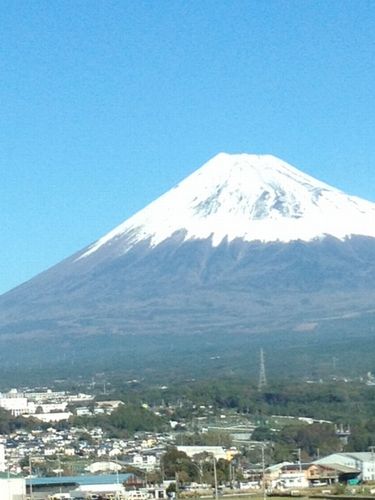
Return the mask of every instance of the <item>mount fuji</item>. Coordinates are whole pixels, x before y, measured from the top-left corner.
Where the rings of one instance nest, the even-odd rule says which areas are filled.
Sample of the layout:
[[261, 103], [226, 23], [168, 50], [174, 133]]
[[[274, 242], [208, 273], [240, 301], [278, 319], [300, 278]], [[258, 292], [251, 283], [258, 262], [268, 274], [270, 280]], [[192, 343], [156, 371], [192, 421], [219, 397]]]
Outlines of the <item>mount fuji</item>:
[[97, 335], [107, 338], [135, 335], [195, 335], [216, 334], [231, 335], [274, 330], [304, 330], [332, 318], [344, 318], [367, 313], [373, 309], [375, 294], [375, 204], [345, 193], [311, 177], [273, 156], [220, 153], [182, 182], [92, 244], [48, 270], [0, 297], [0, 345], [17, 341], [25, 346], [36, 340], [52, 340], [57, 346], [68, 339], [73, 343], [84, 337], [94, 342]]

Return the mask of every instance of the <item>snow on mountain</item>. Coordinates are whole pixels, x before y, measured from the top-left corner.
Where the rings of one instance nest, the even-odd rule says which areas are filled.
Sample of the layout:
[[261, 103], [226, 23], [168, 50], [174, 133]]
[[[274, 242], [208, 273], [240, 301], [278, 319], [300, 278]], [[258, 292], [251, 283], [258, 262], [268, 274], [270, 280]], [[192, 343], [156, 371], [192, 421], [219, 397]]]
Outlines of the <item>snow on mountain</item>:
[[105, 245], [123, 241], [121, 252], [125, 253], [140, 241], [146, 241], [153, 247], [180, 231], [185, 240], [211, 238], [213, 246], [217, 246], [225, 237], [229, 241], [239, 238], [245, 241], [288, 242], [295, 240], [308, 241], [330, 235], [342, 240], [353, 235], [375, 236], [375, 204], [344, 193], [307, 175], [276, 157], [269, 155], [230, 154], [220, 153], [176, 186], [94, 243], [78, 259], [91, 255]]

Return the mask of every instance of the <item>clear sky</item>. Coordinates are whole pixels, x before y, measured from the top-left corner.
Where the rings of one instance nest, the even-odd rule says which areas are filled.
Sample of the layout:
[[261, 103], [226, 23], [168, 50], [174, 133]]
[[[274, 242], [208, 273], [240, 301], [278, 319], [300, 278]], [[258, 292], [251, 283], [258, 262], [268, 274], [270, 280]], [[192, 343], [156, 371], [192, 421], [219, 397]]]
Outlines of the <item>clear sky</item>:
[[218, 152], [272, 153], [307, 172], [350, 193], [375, 201], [375, 2], [363, 0], [220, 0], [165, 1], [116, 0], [1, 0], [0, 12], [0, 293], [10, 289], [90, 243], [167, 190]]

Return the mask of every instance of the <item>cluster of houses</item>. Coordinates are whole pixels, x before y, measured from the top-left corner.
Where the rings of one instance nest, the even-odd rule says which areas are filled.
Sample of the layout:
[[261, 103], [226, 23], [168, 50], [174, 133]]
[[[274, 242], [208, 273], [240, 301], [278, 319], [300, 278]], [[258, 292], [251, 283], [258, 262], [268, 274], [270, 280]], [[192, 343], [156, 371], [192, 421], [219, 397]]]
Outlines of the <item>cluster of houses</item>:
[[[128, 440], [107, 438], [100, 427], [89, 429], [67, 425], [55, 425], [66, 420], [73, 416], [87, 416], [104, 413], [110, 414], [123, 403], [119, 401], [94, 401], [94, 396], [82, 393], [74, 394], [63, 391], [53, 391], [49, 389], [42, 391], [20, 391], [13, 389], [6, 393], [0, 393], [0, 406], [16, 417], [21, 416], [36, 419], [51, 427], [43, 425], [40, 429], [30, 431], [19, 429], [8, 435], [0, 437], [0, 472], [20, 474], [26, 469], [21, 463], [33, 456], [31, 467], [37, 471], [41, 462], [58, 458], [61, 463], [66, 463], [67, 458], [71, 468], [68, 473], [83, 472], [75, 469], [80, 462], [103, 465], [92, 465], [96, 472], [112, 471], [130, 465], [139, 469], [152, 470], [158, 467], [161, 455], [173, 440], [168, 434], [145, 433]], [[118, 462], [114, 465], [110, 462], [114, 460]]]
[[[62, 463], [70, 464], [69, 467], [76, 467], [81, 462], [103, 462], [104, 470], [112, 468], [108, 465], [114, 460], [119, 463], [122, 468], [129, 465], [139, 469], [148, 470], [153, 470], [159, 466], [161, 456], [165, 451], [166, 447], [174, 443], [172, 436], [168, 434], [144, 433], [128, 440], [122, 439], [113, 439], [105, 437], [101, 428], [85, 429], [73, 427], [59, 430], [51, 426], [45, 430], [36, 430], [30, 431], [18, 430], [5, 437], [0, 445], [0, 472], [7, 470], [16, 473], [22, 473], [21, 463], [24, 459], [30, 456], [34, 457], [36, 470], [39, 462], [44, 461], [55, 460], [57, 456]], [[74, 469], [68, 472], [76, 472]]]
[[[132, 467], [143, 472], [143, 476], [160, 469], [161, 457], [169, 446], [176, 445], [176, 428], [185, 426], [185, 422], [170, 422], [172, 431], [164, 433], [140, 433], [129, 439], [110, 439], [100, 427], [88, 428], [58, 424], [74, 415], [83, 417], [103, 413], [110, 414], [123, 403], [119, 400], [96, 401], [91, 394], [74, 394], [49, 390], [20, 392], [13, 388], [10, 392], [0, 394], [0, 406], [15, 415], [36, 418], [45, 424], [38, 430], [27, 431], [21, 428], [0, 438], [0, 500], [20, 500], [26, 496], [26, 480], [29, 488], [41, 486], [68, 490], [74, 492], [69, 498], [96, 498], [92, 495], [103, 496], [104, 491], [108, 493], [108, 498], [119, 497], [129, 500], [144, 500], [148, 498], [165, 498], [167, 483], [157, 489], [145, 490], [145, 484], [136, 488], [137, 493], [130, 494], [124, 485], [125, 471]], [[230, 485], [240, 489], [263, 488], [267, 491], [284, 490], [296, 490], [320, 486], [328, 491], [336, 483], [354, 484], [375, 481], [375, 457], [373, 452], [357, 453], [335, 453], [307, 464], [285, 462], [265, 467], [246, 467], [242, 463], [241, 482], [233, 480]], [[238, 453], [236, 448], [225, 449], [220, 446], [181, 446], [178, 449], [194, 460], [205, 453], [218, 460], [223, 459], [231, 462]], [[227, 427], [237, 437], [242, 426]], [[205, 410], [210, 416], [211, 408], [200, 407], [200, 411]], [[47, 475], [45, 466], [51, 464]], [[225, 420], [225, 415], [220, 415], [220, 420]], [[247, 426], [245, 434], [250, 434]], [[198, 484], [194, 488], [204, 488]], [[204, 416], [195, 419], [208, 419]], [[32, 476], [27, 480], [23, 476]]]
[[[41, 391], [21, 391], [13, 389], [6, 393], [0, 393], [0, 406], [15, 416], [31, 417], [47, 424], [36, 430], [19, 429], [6, 436], [0, 437], [0, 472], [8, 471], [17, 474], [25, 472], [25, 467], [32, 467], [36, 473], [46, 468], [40, 466], [41, 462], [53, 464], [57, 456], [59, 463], [70, 467], [63, 474], [82, 472], [79, 464], [90, 462], [86, 469], [95, 473], [117, 471], [129, 466], [148, 472], [156, 470], [160, 467], [160, 459], [168, 446], [175, 445], [174, 427], [178, 424], [183, 428], [185, 423], [170, 421], [171, 432], [163, 433], [141, 433], [129, 439], [120, 439], [108, 438], [100, 427], [90, 428], [75, 427], [70, 421], [68, 425], [59, 425], [59, 423], [68, 420], [73, 414], [79, 417], [88, 417], [102, 413], [110, 414], [123, 404], [121, 401], [115, 400], [96, 401], [92, 394], [73, 394], [63, 391], [53, 391], [49, 389]], [[210, 447], [209, 452], [218, 458], [228, 458], [228, 454], [220, 447]], [[32, 457], [32, 465], [28, 464], [28, 457]], [[195, 452], [199, 452], [197, 446]]]

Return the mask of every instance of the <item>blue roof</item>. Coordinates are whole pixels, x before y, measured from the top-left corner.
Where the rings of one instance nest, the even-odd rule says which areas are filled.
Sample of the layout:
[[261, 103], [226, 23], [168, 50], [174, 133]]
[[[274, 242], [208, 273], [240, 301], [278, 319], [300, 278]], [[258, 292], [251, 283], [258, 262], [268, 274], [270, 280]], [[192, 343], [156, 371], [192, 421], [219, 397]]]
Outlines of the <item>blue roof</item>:
[[31, 482], [31, 486], [66, 485], [75, 484], [80, 485], [103, 484], [114, 484], [118, 482], [122, 483], [132, 477], [134, 477], [134, 474], [127, 473], [125, 474], [117, 474], [95, 475], [66, 476], [42, 477], [31, 478], [26, 479], [26, 485], [29, 486]]

